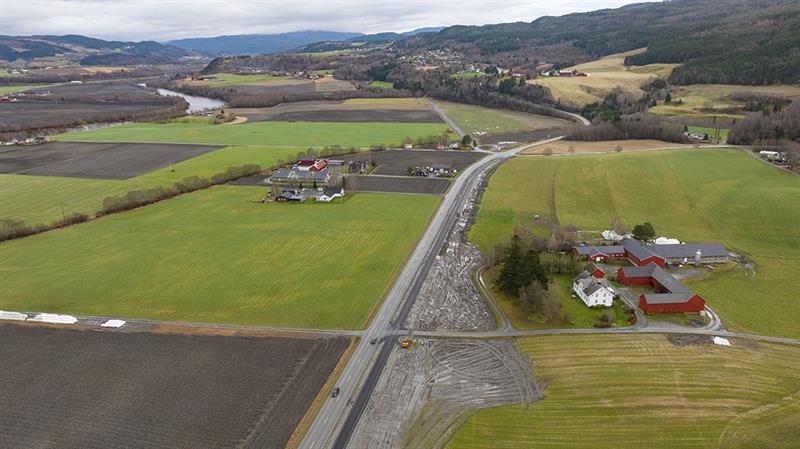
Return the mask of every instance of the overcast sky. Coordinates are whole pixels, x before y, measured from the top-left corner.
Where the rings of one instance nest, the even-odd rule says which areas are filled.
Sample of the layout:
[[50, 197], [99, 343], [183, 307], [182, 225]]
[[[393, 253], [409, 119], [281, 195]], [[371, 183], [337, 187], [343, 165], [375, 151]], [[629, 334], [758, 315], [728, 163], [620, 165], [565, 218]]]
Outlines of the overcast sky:
[[513, 0], [491, 1], [449, 0], [432, 2], [421, 0], [386, 1], [366, 0], [295, 1], [253, 0], [132, 0], [124, 1], [106, 0], [0, 0], [0, 34], [12, 35], [51, 34], [81, 34], [105, 39], [124, 40], [165, 40], [188, 37], [202, 37], [234, 34], [275, 33], [304, 30], [325, 30], [372, 33], [386, 31], [406, 31], [422, 27], [461, 24], [480, 24], [531, 20], [544, 15], [557, 15], [620, 6], [635, 0]]

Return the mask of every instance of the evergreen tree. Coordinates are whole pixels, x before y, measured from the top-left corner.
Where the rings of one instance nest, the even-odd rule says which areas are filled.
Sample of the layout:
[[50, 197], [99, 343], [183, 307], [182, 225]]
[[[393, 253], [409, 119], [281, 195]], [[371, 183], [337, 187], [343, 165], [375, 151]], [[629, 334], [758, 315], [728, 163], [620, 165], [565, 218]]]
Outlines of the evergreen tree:
[[523, 285], [519, 276], [522, 259], [522, 249], [521, 238], [515, 234], [511, 240], [506, 255], [503, 266], [499, 274], [495, 280], [495, 283], [500, 290], [510, 295], [517, 296], [520, 285]]

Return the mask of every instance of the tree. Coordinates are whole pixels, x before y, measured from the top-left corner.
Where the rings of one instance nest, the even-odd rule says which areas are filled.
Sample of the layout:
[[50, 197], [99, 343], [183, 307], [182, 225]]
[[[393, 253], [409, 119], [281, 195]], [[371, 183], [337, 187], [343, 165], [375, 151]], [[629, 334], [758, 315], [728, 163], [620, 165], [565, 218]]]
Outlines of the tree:
[[543, 150], [542, 154], [546, 156], [550, 156], [553, 154], [553, 150], [549, 147], [547, 147]]
[[504, 260], [504, 264], [497, 277], [494, 282], [500, 290], [510, 295], [516, 296], [521, 285], [519, 277], [519, 269], [522, 258], [521, 238], [515, 234], [511, 239]]
[[470, 147], [472, 144], [473, 140], [471, 136], [472, 135], [467, 134], [465, 135], [464, 135], [461, 141], [461, 145], [464, 147]]
[[672, 102], [672, 98], [671, 93], [667, 93], [665, 98], [665, 102], [667, 103], [671, 103]]
[[645, 223], [637, 225], [634, 227], [632, 232], [635, 239], [645, 242], [649, 241], [655, 238], [655, 231], [653, 226], [649, 222], [645, 222]]

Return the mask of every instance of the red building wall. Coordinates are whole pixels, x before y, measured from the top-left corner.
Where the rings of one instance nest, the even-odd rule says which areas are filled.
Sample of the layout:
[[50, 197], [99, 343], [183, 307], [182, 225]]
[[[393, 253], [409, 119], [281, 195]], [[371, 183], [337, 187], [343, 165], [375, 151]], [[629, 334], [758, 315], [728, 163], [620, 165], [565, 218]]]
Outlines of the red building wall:
[[625, 277], [623, 268], [620, 268], [617, 273], [617, 277], [618, 281], [624, 285], [628, 286], [635, 285], [647, 285], [651, 284], [650, 277]]
[[641, 295], [639, 301], [639, 308], [646, 314], [657, 314], [680, 313], [697, 313], [703, 310], [705, 306], [705, 301], [700, 296], [695, 295], [686, 302], [682, 303], [652, 304], [647, 303], [645, 295]]

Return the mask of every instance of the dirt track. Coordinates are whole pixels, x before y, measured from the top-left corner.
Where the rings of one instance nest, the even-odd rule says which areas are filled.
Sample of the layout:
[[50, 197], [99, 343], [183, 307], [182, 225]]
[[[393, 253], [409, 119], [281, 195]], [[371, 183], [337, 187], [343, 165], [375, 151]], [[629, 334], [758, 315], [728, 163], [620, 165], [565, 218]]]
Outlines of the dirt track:
[[84, 449], [143, 448], [204, 448], [208, 447], [283, 448], [349, 342], [345, 338], [314, 339], [213, 337], [78, 331], [0, 324], [0, 424], [1, 446], [12, 448], [80, 448]]
[[122, 143], [51, 142], [42, 145], [28, 146], [0, 146], [0, 173], [9, 174], [21, 174], [109, 179], [126, 179], [144, 174], [215, 150], [222, 147], [210, 145], [154, 144]]

